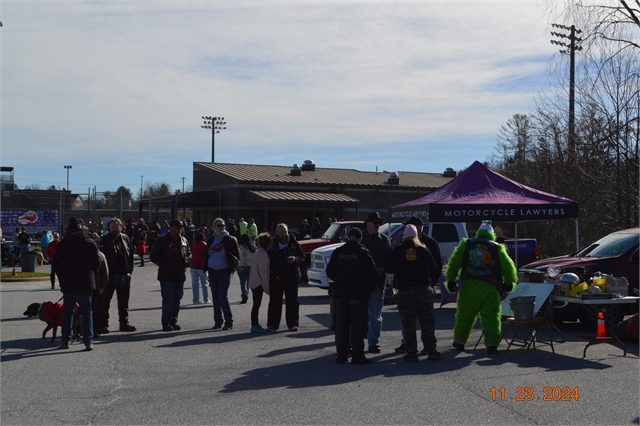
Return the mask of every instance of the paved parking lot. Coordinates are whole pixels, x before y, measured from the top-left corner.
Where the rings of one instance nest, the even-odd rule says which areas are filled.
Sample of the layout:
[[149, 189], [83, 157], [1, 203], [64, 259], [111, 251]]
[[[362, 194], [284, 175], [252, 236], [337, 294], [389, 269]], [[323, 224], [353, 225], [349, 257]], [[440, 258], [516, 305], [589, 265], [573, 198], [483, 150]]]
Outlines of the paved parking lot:
[[[235, 276], [230, 293], [235, 324], [232, 331], [213, 331], [212, 305], [191, 306], [190, 280], [186, 284], [179, 332], [162, 332], [160, 324], [160, 292], [153, 263], [134, 271], [130, 318], [139, 331], [132, 333], [113, 332], [96, 341], [94, 352], [85, 352], [81, 343], [72, 344], [71, 350], [58, 350], [59, 343], [40, 340], [45, 323], [21, 316], [29, 303], [58, 300], [62, 293], [50, 289], [48, 281], [9, 283], [0, 285], [1, 381], [1, 424], [475, 424], [639, 424], [639, 345], [627, 342], [629, 353], [623, 358], [621, 349], [604, 343], [590, 348], [585, 359], [581, 358], [588, 334], [572, 323], [563, 326], [568, 342], [556, 345], [555, 355], [545, 346], [525, 356], [520, 348], [506, 353], [502, 344], [498, 356], [486, 357], [484, 347], [459, 354], [451, 348], [455, 304], [436, 309], [436, 333], [443, 358], [436, 362], [405, 363], [393, 350], [400, 342], [400, 320], [395, 306], [385, 306], [381, 354], [369, 355], [375, 362], [370, 365], [336, 365], [333, 335], [329, 329], [328, 298], [324, 290], [304, 285], [300, 286], [300, 331], [258, 335], [249, 334], [251, 302], [240, 306], [240, 288]], [[577, 393], [567, 401], [552, 400], [554, 387], [557, 395], [564, 386]], [[266, 306], [263, 300], [261, 323], [266, 326]], [[550, 389], [552, 401], [544, 400], [546, 386]], [[481, 331], [475, 330], [471, 340], [475, 343]], [[515, 401], [519, 395], [531, 400]]]

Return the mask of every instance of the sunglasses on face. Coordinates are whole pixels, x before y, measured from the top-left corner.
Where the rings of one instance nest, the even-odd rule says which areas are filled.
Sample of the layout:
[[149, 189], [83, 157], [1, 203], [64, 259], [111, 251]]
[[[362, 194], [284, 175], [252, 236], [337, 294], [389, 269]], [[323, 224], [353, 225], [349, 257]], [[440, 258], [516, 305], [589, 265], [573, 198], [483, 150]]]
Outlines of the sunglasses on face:
[[216, 224], [215, 227], [223, 227], [226, 225], [222, 224]]

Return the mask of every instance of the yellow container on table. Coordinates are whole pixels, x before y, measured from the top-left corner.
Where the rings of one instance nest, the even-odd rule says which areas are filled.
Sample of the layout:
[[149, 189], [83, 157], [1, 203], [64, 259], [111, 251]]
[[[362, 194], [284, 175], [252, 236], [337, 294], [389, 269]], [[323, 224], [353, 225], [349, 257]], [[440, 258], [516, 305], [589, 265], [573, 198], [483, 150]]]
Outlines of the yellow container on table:
[[578, 285], [577, 285], [571, 289], [570, 294], [571, 297], [578, 297], [578, 293], [580, 293], [584, 292], [588, 290], [588, 285], [584, 282]]
[[606, 278], [602, 277], [596, 277], [592, 278], [592, 283], [597, 286], [601, 288], [602, 293], [605, 293], [606, 291]]

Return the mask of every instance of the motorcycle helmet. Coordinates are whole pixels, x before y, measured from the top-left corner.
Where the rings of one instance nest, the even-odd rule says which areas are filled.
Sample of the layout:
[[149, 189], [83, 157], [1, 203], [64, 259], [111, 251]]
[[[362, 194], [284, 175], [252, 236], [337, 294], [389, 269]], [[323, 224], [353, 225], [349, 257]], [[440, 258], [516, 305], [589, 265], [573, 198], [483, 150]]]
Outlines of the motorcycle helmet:
[[576, 285], [581, 283], [581, 279], [574, 273], [565, 273], [561, 275], [560, 280], [561, 282], [565, 282]]

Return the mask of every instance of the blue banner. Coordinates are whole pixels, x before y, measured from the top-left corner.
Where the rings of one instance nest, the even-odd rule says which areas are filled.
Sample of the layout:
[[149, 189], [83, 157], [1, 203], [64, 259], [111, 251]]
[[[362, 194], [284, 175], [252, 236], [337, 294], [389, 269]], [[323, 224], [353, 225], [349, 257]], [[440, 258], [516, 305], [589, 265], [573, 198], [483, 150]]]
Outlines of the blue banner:
[[56, 233], [59, 229], [59, 212], [56, 210], [1, 210], [1, 226], [3, 231], [3, 235], [8, 236], [12, 235], [16, 227], [26, 227], [27, 233], [32, 234], [42, 233], [45, 229]]

